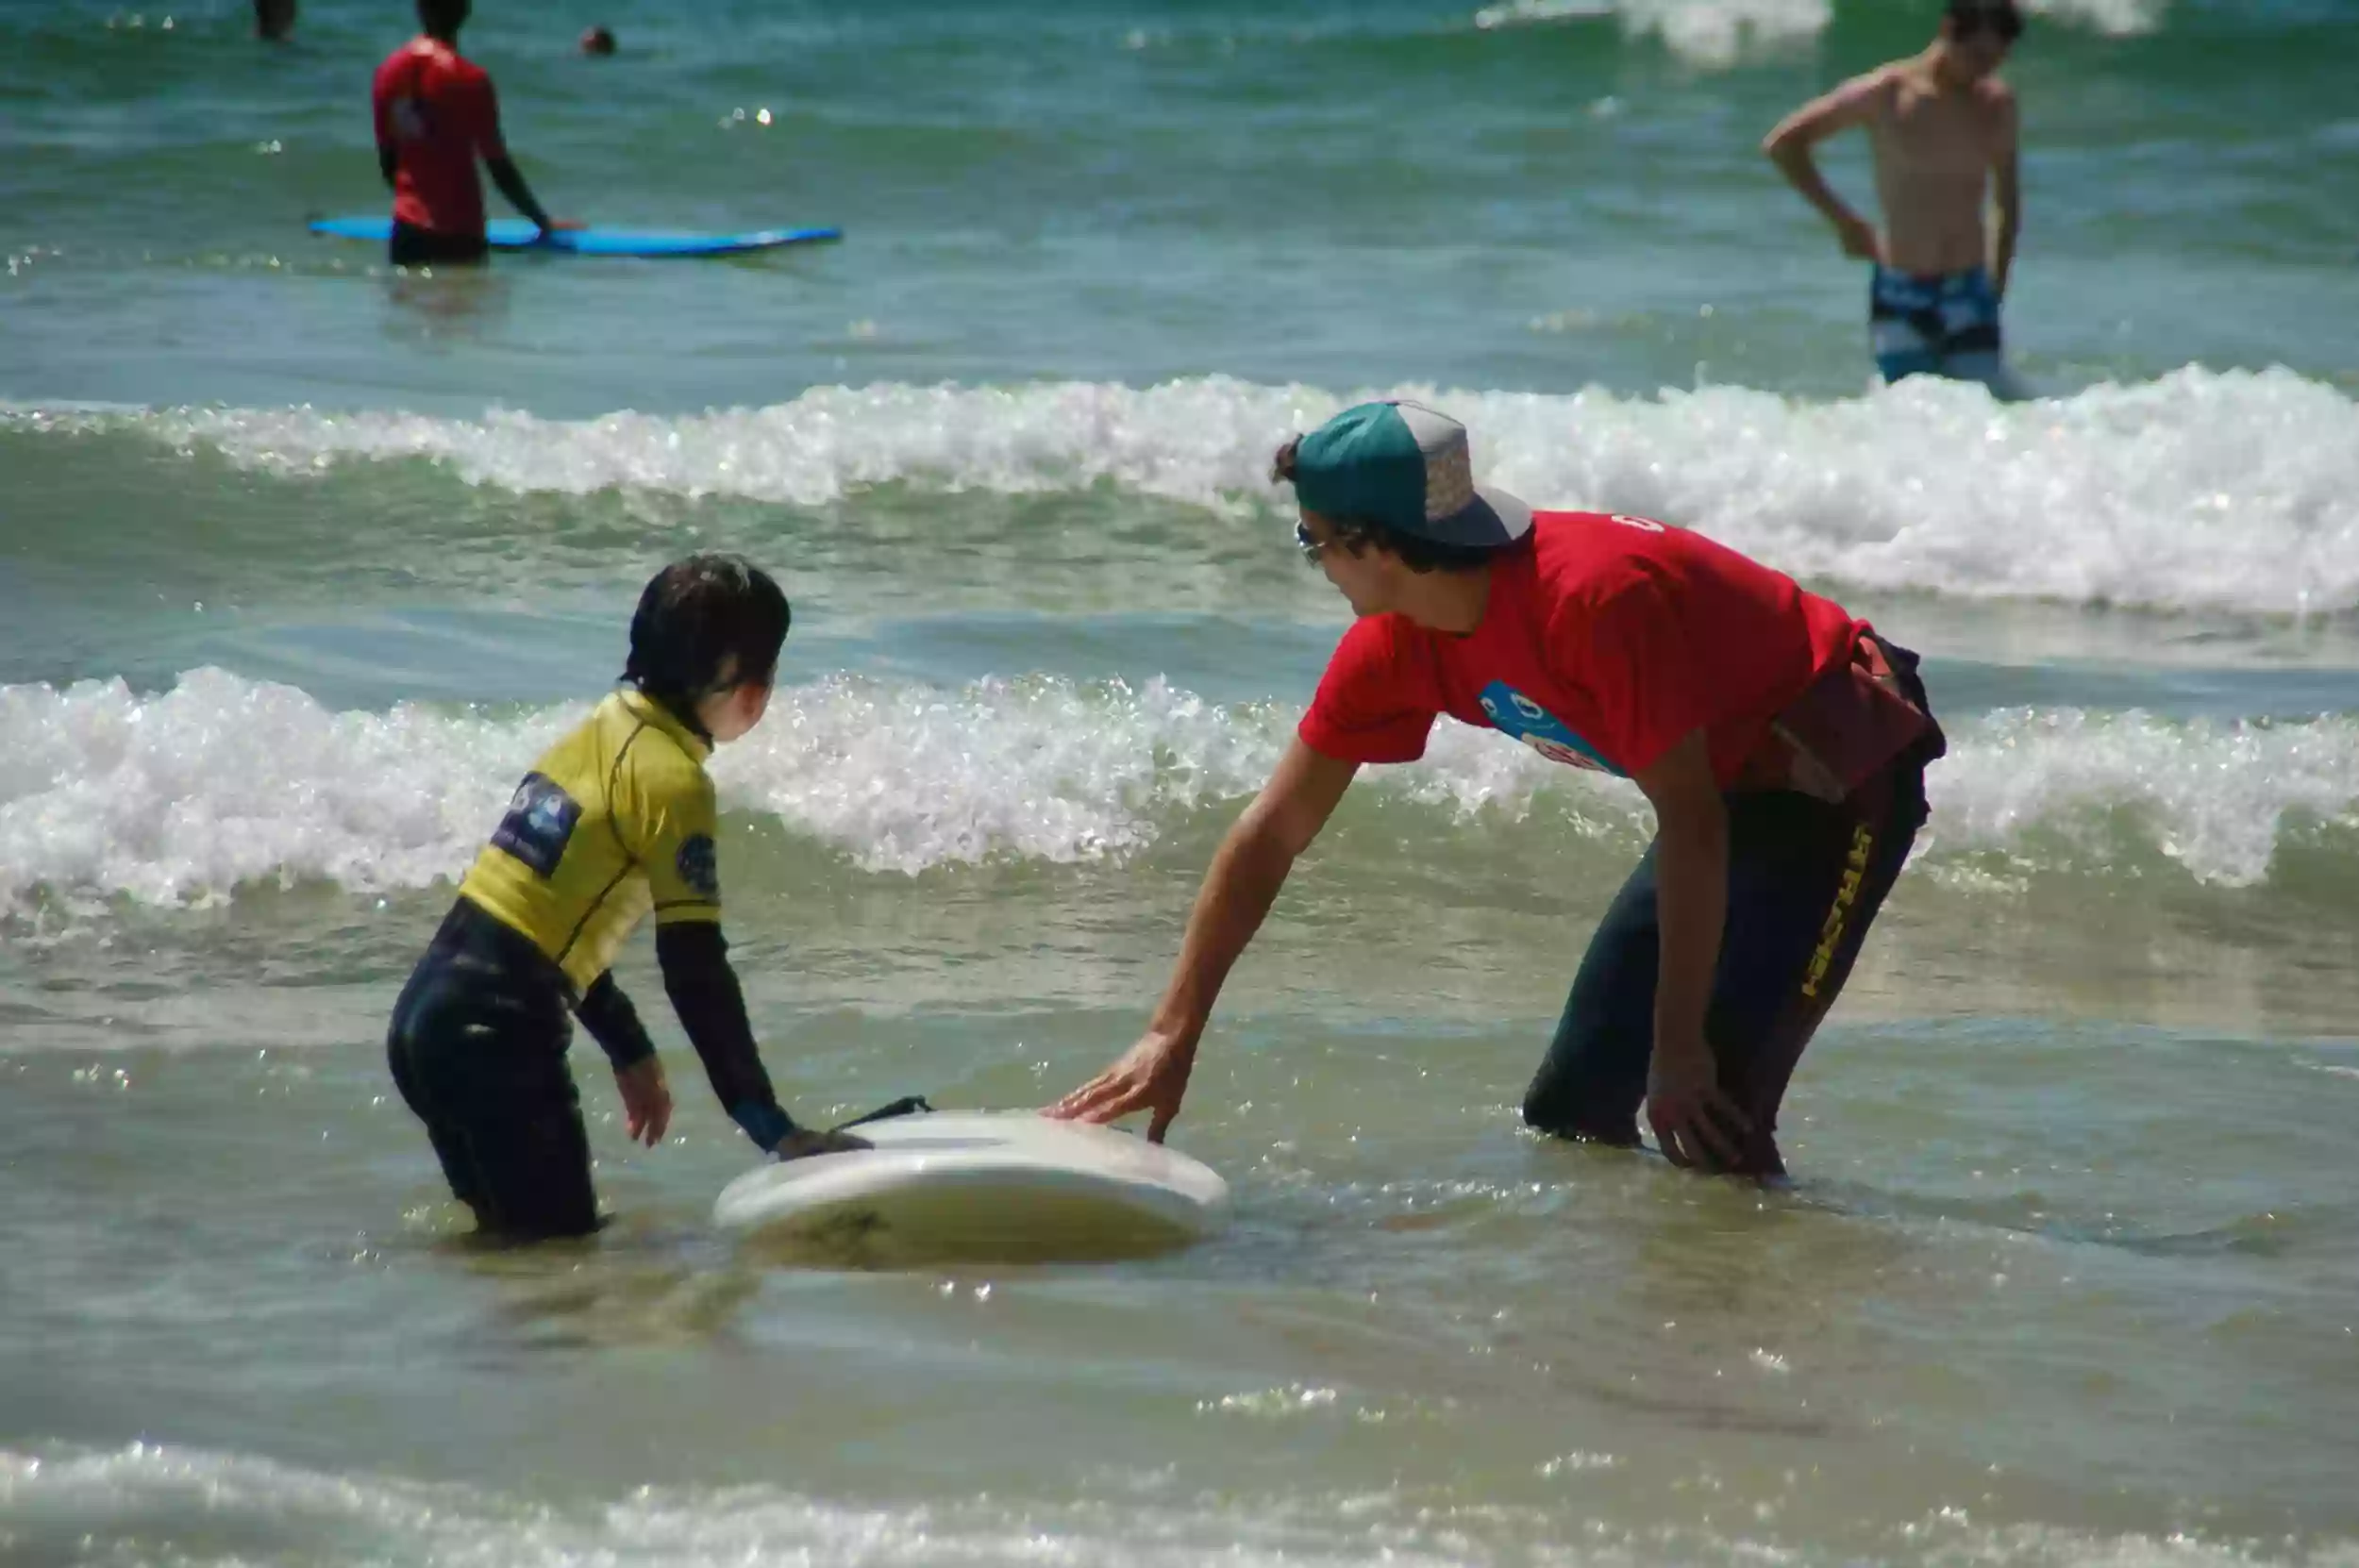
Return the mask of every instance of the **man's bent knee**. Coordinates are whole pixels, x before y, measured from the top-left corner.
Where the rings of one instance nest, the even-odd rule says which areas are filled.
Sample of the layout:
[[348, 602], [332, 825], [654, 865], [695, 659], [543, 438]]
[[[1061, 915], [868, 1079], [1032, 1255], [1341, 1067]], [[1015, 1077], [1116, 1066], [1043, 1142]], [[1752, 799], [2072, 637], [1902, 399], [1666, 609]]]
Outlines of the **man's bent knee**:
[[1634, 1110], [1614, 1111], [1585, 1101], [1581, 1097], [1536, 1081], [1526, 1094], [1522, 1109], [1524, 1123], [1534, 1130], [1553, 1137], [1634, 1147], [1641, 1142]]

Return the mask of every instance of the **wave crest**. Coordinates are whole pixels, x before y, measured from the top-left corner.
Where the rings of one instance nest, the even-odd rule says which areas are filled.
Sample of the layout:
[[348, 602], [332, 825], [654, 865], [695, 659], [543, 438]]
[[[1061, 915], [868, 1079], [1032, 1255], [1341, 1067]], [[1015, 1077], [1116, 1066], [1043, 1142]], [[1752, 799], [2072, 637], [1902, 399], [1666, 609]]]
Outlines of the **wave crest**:
[[[0, 688], [0, 727], [13, 742], [0, 759], [0, 900], [22, 900], [42, 891], [172, 904], [218, 900], [243, 886], [324, 881], [360, 892], [426, 886], [461, 873], [531, 759], [587, 709], [577, 703], [505, 718], [403, 705], [384, 713], [331, 711], [299, 691], [209, 669], [191, 672], [169, 692], [142, 696], [117, 682]], [[1226, 708], [1163, 682], [981, 681], [958, 690], [840, 676], [779, 692], [764, 728], [717, 757], [713, 771], [726, 809], [773, 817], [875, 876], [1007, 860], [1067, 863], [1134, 856], [1177, 826], [1230, 810], [1260, 785], [1291, 736], [1295, 710], [1267, 703]], [[2229, 887], [2263, 881], [2292, 830], [2310, 823], [2359, 824], [2359, 720], [2168, 722], [2144, 714], [2012, 709], [1951, 726], [1952, 754], [1936, 771], [1927, 854], [2006, 854], [2103, 876], [2124, 830], [2200, 881]], [[1368, 774], [1372, 787], [1432, 813], [1428, 854], [1449, 860], [1492, 813], [1561, 821], [1569, 835], [1646, 830], [1647, 807], [1630, 785], [1552, 765], [1497, 736], [1444, 722], [1424, 762]]]

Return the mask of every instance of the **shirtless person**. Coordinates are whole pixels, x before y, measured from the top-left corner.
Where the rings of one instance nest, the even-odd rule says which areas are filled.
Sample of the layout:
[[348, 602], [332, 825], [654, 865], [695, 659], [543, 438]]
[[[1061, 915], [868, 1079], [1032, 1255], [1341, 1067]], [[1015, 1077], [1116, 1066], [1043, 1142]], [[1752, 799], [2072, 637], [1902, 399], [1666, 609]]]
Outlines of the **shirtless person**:
[[[1855, 77], [1787, 116], [1764, 142], [1764, 152], [1833, 226], [1846, 255], [1874, 262], [1870, 307], [1872, 349], [1886, 382], [1921, 373], [1983, 382], [2004, 396], [2009, 385], [2001, 356], [1999, 304], [2005, 294], [2020, 228], [2016, 103], [2013, 91], [1996, 75], [2024, 25], [2013, 0], [1949, 0], [1936, 39], [1924, 52]], [[1830, 188], [1812, 158], [1816, 142], [1854, 125], [1869, 131], [1883, 223], [1881, 233]], [[1986, 177], [1994, 175], [1997, 220], [1995, 245], [1986, 238], [1983, 209]]]

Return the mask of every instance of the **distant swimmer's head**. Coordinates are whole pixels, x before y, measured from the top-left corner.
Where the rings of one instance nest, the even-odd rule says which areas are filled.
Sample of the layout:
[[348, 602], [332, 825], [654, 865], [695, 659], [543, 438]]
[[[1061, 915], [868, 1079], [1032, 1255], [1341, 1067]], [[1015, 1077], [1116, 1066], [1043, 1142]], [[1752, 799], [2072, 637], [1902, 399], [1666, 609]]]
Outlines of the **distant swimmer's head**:
[[1949, 0], [1941, 25], [1941, 40], [1961, 75], [1976, 81], [1997, 71], [2024, 29], [2024, 21], [2015, 0]]
[[780, 653], [791, 625], [791, 605], [775, 580], [739, 556], [695, 555], [664, 567], [644, 590], [631, 624], [629, 657], [622, 677], [718, 744], [736, 740], [758, 725], [766, 709]]
[[471, 0], [417, 0], [416, 10], [423, 30], [431, 36], [447, 39], [454, 36], [471, 17]]
[[283, 41], [292, 34], [297, 12], [296, 0], [254, 0], [256, 36], [266, 41]]
[[1296, 540], [1307, 559], [1319, 566], [1362, 616], [1392, 609], [1402, 572], [1420, 575], [1477, 570], [1524, 542], [1531, 525], [1532, 509], [1513, 494], [1474, 484], [1467, 431], [1459, 422], [1418, 403], [1404, 400], [1360, 404], [1278, 449], [1273, 462], [1272, 480], [1293, 484], [1300, 514]]
[[616, 42], [613, 31], [603, 25], [594, 25], [584, 30], [579, 39], [579, 50], [582, 55], [594, 57], [612, 57], [616, 51]]

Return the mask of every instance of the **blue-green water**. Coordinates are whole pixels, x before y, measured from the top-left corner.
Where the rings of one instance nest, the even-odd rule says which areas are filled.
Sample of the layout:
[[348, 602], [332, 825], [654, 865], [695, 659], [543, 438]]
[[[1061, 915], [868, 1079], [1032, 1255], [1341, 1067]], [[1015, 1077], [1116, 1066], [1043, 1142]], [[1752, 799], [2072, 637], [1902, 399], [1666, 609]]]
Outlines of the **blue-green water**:
[[[509, 259], [476, 275], [407, 276], [301, 228], [306, 215], [378, 209], [365, 89], [407, 7], [308, 0], [293, 45], [258, 45], [238, 5], [0, 7], [0, 1562], [150, 1565], [933, 1563], [2335, 1563], [2359, 1560], [2359, 4], [2049, 0], [2009, 72], [2025, 104], [2027, 223], [2008, 330], [2038, 402], [1932, 384], [1869, 392], [1862, 278], [1754, 147], [1803, 95], [1923, 42], [1932, 8], [1876, 0], [1119, 5], [487, 4], [466, 42], [499, 80], [510, 144], [554, 210], [633, 225], [844, 225], [841, 247], [710, 265]], [[1345, 612], [1289, 549], [1270, 447], [1362, 392], [1400, 389], [1467, 419], [1486, 475], [1537, 502], [1639, 511], [1703, 528], [1811, 581], [1923, 651], [1951, 739], [1924, 845], [1788, 1104], [1795, 1191], [1768, 1196], [1525, 1136], [1514, 1113], [1589, 928], [1646, 836], [1638, 797], [1463, 729], [1354, 792], [1233, 981], [1176, 1139], [1231, 1179], [1239, 1215], [1222, 1241], [1146, 1264], [883, 1275], [760, 1269], [710, 1233], [710, 1198], [750, 1154], [694, 1080], [668, 1146], [627, 1146], [594, 1059], [578, 1062], [613, 1228], [590, 1251], [472, 1255], [377, 1047], [390, 998], [519, 772], [606, 685], [646, 573], [691, 547], [745, 549], [787, 581], [797, 622], [773, 718], [719, 759], [734, 942], [775, 1076], [812, 1116], [926, 1091], [941, 1105], [1021, 1107], [1068, 1089], [1130, 1039], [1160, 986], [1204, 859], [1290, 732]], [[593, 20], [621, 36], [612, 61], [571, 52]], [[1827, 161], [1865, 199], [1860, 147]], [[661, 1015], [644, 951], [623, 977]]]

